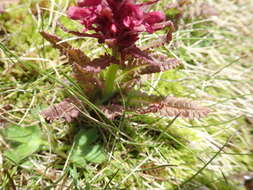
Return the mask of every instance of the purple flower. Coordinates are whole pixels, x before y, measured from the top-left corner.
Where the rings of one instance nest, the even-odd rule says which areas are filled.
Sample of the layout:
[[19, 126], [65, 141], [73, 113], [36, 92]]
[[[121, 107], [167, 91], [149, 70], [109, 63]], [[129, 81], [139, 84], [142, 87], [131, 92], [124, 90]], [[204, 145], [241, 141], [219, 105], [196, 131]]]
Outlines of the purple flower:
[[101, 3], [102, 0], [84, 0], [86, 1], [82, 0], [80, 1], [78, 1], [78, 6], [82, 7], [89, 6], [95, 6]]
[[139, 4], [137, 4], [135, 0], [82, 0], [77, 3], [77, 6], [70, 7], [68, 11], [68, 15], [71, 19], [75, 20], [79, 20], [84, 27], [84, 34], [87, 30], [91, 30], [95, 31], [97, 37], [100, 43], [106, 43], [112, 48], [116, 48], [121, 52], [125, 49], [134, 46], [135, 42], [139, 39], [139, 32], [145, 32], [152, 33], [163, 28], [167, 26], [164, 13], [158, 11], [150, 12], [146, 12], [142, 9], [149, 5], [157, 2], [159, 0], [154, 0]]

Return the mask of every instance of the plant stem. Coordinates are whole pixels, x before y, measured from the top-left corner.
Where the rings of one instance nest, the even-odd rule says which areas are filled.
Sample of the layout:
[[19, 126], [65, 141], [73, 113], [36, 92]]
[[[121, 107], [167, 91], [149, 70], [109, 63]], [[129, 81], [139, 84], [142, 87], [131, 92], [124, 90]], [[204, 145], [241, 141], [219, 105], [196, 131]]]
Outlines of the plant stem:
[[[105, 89], [104, 91], [105, 99], [107, 99], [112, 96], [114, 92], [116, 75], [119, 68], [119, 65], [113, 64], [109, 67], [109, 68], [106, 74], [105, 81]], [[113, 49], [112, 53], [115, 58], [118, 59], [119, 59], [118, 51], [117, 49]]]
[[119, 65], [113, 64], [109, 67], [109, 70], [107, 72], [105, 82], [105, 97], [107, 98], [111, 96], [113, 94], [114, 90], [115, 82], [117, 71], [119, 67]]

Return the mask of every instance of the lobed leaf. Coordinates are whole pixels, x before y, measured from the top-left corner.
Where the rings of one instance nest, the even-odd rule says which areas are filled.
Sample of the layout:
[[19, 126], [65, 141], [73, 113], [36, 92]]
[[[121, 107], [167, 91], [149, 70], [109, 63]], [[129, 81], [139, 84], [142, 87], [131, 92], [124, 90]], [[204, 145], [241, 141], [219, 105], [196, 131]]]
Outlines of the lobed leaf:
[[80, 65], [82, 64], [78, 64], [75, 66], [79, 67], [79, 70], [81, 70], [85, 72], [88, 72], [97, 73], [101, 71], [113, 63], [118, 64], [118, 63], [114, 57], [109, 55], [103, 55], [98, 58], [94, 59], [94, 60], [89, 62], [86, 64]]
[[136, 74], [138, 73], [132, 72], [129, 74], [128, 75], [128, 76], [124, 78], [124, 81], [122, 81], [121, 88], [121, 89], [123, 92], [127, 92], [134, 88], [135, 85], [139, 83], [141, 79], [139, 75]]
[[69, 61], [69, 63], [73, 65], [73, 64], [77, 64], [81, 66], [83, 66], [90, 63], [90, 58], [85, 55], [80, 49], [76, 48], [72, 48], [67, 50], [65, 55], [68, 57]]
[[120, 105], [116, 104], [109, 104], [111, 105], [101, 106], [100, 107], [101, 111], [105, 114], [103, 115], [106, 115], [108, 119], [113, 120], [118, 116], [121, 116], [122, 115], [124, 111], [124, 107]]
[[44, 38], [48, 41], [57, 49], [64, 55], [69, 58], [69, 63], [71, 64], [75, 63], [83, 66], [90, 62], [90, 60], [80, 49], [76, 48], [75, 48], [68, 43], [63, 41], [60, 37], [56, 36], [57, 35], [50, 34], [44, 31], [40, 32], [40, 33], [43, 37]]
[[44, 31], [41, 31], [40, 33], [44, 39], [45, 39], [51, 43], [56, 49], [60, 50], [61, 53], [65, 55], [66, 55], [66, 51], [69, 49], [73, 49], [73, 48], [70, 44], [66, 42], [62, 42], [62, 39], [55, 35], [48, 33]]
[[138, 112], [142, 114], [151, 113], [158, 113], [162, 116], [169, 116], [173, 117], [178, 116], [186, 118], [190, 118], [190, 119], [203, 117], [209, 115], [207, 114], [211, 111], [209, 108], [200, 106], [197, 103], [185, 98], [168, 97], [163, 100], [157, 102], [143, 109], [139, 109]]
[[51, 106], [45, 110], [41, 113], [44, 118], [49, 121], [57, 120], [58, 119], [63, 118], [68, 122], [70, 123], [71, 122], [78, 117], [80, 113], [78, 108], [76, 104], [77, 104], [77, 100], [76, 102], [75, 100], [70, 98], [66, 98], [66, 99], [59, 103]]
[[149, 95], [146, 93], [141, 91], [135, 90], [130, 90], [132, 91], [128, 92], [127, 101], [127, 105], [134, 107], [147, 106], [151, 104], [163, 100], [161, 99], [165, 99], [163, 97], [154, 95]]
[[88, 72], [84, 70], [83, 70], [81, 66], [77, 64], [74, 64], [73, 67], [73, 76], [76, 80], [80, 86], [81, 86], [84, 92], [84, 94], [90, 97], [94, 94], [95, 91], [103, 88], [103, 84], [101, 80], [99, 78], [96, 73]]
[[102, 87], [102, 82], [99, 77], [99, 76], [95, 74], [98, 73], [104, 69], [108, 66], [112, 64], [119, 64], [113, 56], [107, 55], [107, 54], [100, 57], [91, 61], [90, 58], [85, 55], [81, 50], [77, 48], [73, 48], [71, 45], [66, 42], [62, 42], [62, 39], [57, 36], [43, 31], [41, 34], [44, 38], [52, 44], [56, 49], [60, 50], [60, 52], [68, 58], [68, 63], [72, 65], [73, 71], [73, 76], [77, 81], [84, 91], [85, 95], [92, 96], [94, 91], [97, 89], [101, 89], [103, 86]]
[[159, 60], [159, 63], [157, 59], [157, 64], [153, 65], [154, 64], [150, 65], [149, 65], [139, 71], [140, 74], [149, 74], [162, 72], [173, 69], [180, 65], [181, 64], [177, 59], [171, 58], [173, 59], [169, 59], [165, 60], [167, 59]]
[[150, 56], [149, 52], [145, 50], [141, 50], [141, 49], [135, 46], [134, 47], [130, 47], [124, 50], [124, 52], [122, 54], [123, 59], [123, 63], [122, 63], [125, 67], [126, 65], [125, 60], [127, 61], [128, 65], [128, 66], [133, 65], [134, 65], [135, 61], [134, 63], [134, 58], [147, 62], [151, 64], [155, 62], [154, 61], [152, 57]]
[[73, 31], [68, 29], [63, 25], [61, 23], [57, 23], [57, 24], [64, 32], [74, 35], [82, 37], [88, 37], [97, 38], [98, 40], [102, 40], [103, 42], [103, 38], [104, 38], [102, 34], [94, 33], [95, 34], [91, 34], [75, 31]]
[[128, 56], [127, 59], [127, 65], [124, 66], [132, 68], [132, 71], [136, 73], [135, 76], [138, 74], [141, 75], [146, 74], [150, 74], [155, 73], [162, 72], [173, 69], [180, 65], [181, 63], [180, 61], [174, 58], [167, 58], [166, 56], [160, 55], [152, 55], [151, 53], [150, 57], [152, 57], [152, 62], [147, 61], [143, 59], [137, 58], [132, 57], [134, 56]]
[[148, 44], [141, 47], [142, 50], [147, 50], [157, 48], [163, 46], [167, 43], [171, 42], [172, 40], [172, 34], [175, 30], [174, 26], [173, 25], [172, 23], [172, 27], [167, 33], [167, 34], [162, 36], [157, 39], [150, 42]]

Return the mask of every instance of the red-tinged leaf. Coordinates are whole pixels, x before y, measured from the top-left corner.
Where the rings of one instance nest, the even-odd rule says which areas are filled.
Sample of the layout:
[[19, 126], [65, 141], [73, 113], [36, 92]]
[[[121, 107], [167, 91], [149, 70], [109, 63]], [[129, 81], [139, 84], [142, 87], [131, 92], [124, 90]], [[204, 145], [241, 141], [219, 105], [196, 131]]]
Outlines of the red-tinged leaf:
[[77, 101], [73, 99], [69, 98], [66, 98], [66, 99], [59, 103], [51, 106], [45, 110], [41, 113], [44, 118], [49, 121], [51, 121], [63, 118], [64, 119], [69, 123], [71, 122], [78, 117], [80, 113], [78, 108], [76, 104], [77, 104]]
[[100, 40], [104, 39], [104, 37], [100, 34], [96, 34], [98, 33], [94, 34], [82, 33], [80, 32], [69, 30], [63, 25], [59, 23], [56, 24], [64, 31], [64, 32], [75, 35], [81, 37], [89, 37], [96, 38]]
[[164, 99], [163, 97], [155, 95], [148, 95], [147, 93], [140, 91], [134, 90], [130, 90], [132, 91], [128, 92], [128, 96], [127, 103], [130, 107], [135, 108], [143, 106], [147, 106], [151, 104], [153, 104], [160, 101]]
[[62, 42], [61, 43], [62, 39], [55, 35], [47, 33], [48, 32], [43, 31], [41, 32], [40, 33], [44, 39], [45, 38], [48, 41], [63, 54], [66, 54], [66, 52], [68, 49], [72, 49], [73, 47], [69, 44], [66, 42]]
[[71, 64], [75, 63], [83, 66], [90, 62], [90, 60], [80, 49], [72, 47], [69, 43], [65, 42], [59, 37], [55, 35], [47, 33], [48, 32], [43, 31], [39, 33], [44, 37], [42, 38], [44, 38], [52, 44], [56, 49], [60, 50], [61, 53], [67, 57], [68, 57], [69, 61], [70, 65]]
[[129, 70], [126, 69], [125, 72], [124, 72], [119, 76], [120, 80], [120, 86], [121, 90], [125, 93], [129, 92], [133, 87], [141, 81], [141, 78], [138, 72], [136, 72], [134, 68], [134, 70], [130, 70], [133, 68], [130, 66], [125, 65], [125, 68], [129, 68]]
[[62, 39], [55, 35], [50, 34], [46, 32], [41, 32], [41, 35], [48, 41], [64, 55], [68, 58], [68, 63], [72, 65], [73, 71], [73, 76], [77, 81], [82, 88], [83, 88], [84, 92], [86, 95], [90, 95], [96, 88], [102, 87], [102, 85], [97, 75], [94, 74], [94, 71], [98, 71], [100, 65], [101, 69], [103, 66], [107, 64], [108, 63], [103, 62], [99, 65], [99, 61], [98, 61], [94, 63], [97, 63], [93, 69], [92, 65], [94, 62], [91, 62], [91, 61], [81, 50], [77, 48], [73, 48], [71, 45], [66, 42], [61, 43]]
[[192, 101], [185, 98], [168, 97], [165, 99], [157, 102], [143, 109], [139, 109], [139, 113], [143, 114], [150, 113], [157, 113], [161, 115], [162, 116], [169, 116], [173, 117], [178, 116], [186, 118], [190, 118], [190, 119], [203, 117], [209, 115], [207, 114], [211, 111], [209, 108], [200, 106], [195, 102]]
[[147, 50], [160, 47], [165, 45], [165, 44], [170, 42], [172, 39], [172, 30], [168, 30], [170, 31], [165, 35], [161, 36], [159, 39], [155, 40], [154, 40], [150, 42], [146, 45], [141, 47], [142, 50]]
[[96, 89], [97, 90], [102, 89], [103, 87], [102, 81], [100, 80], [98, 75], [97, 74], [92, 72], [88, 72], [84, 70], [83, 70], [81, 66], [77, 64], [74, 64], [73, 67], [73, 76], [76, 80], [80, 86], [81, 86], [85, 94], [89, 96], [89, 97], [93, 96], [93, 95]]
[[180, 62], [176, 59], [168, 59], [163, 61], [159, 60], [158, 64], [153, 65], [152, 63], [152, 65], [148, 65], [148, 66], [144, 68], [139, 71], [140, 74], [148, 74], [162, 72], [173, 69], [180, 65]]
[[149, 62], [150, 64], [154, 63], [154, 61], [152, 57], [151, 57], [147, 51], [144, 51], [135, 46], [130, 48], [129, 48], [125, 50], [124, 51], [123, 55], [122, 55], [124, 58], [129, 60], [128, 62], [128, 63], [132, 65], [133, 64], [132, 62], [134, 61], [130, 61], [130, 59], [131, 59], [135, 58], [140, 59], [146, 62]]
[[[132, 75], [129, 76], [122, 81], [122, 83], [121, 88], [123, 92], [127, 92], [131, 90], [135, 85], [139, 83], [141, 78], [139, 77], [141, 76], [130, 76]], [[135, 74], [134, 72], [131, 73]]]
[[117, 63], [114, 57], [107, 55], [105, 55], [91, 61], [80, 49], [74, 48], [69, 44], [66, 42], [62, 42], [61, 44], [62, 39], [55, 35], [50, 34], [45, 32], [41, 32], [41, 35], [47, 40], [56, 48], [60, 50], [63, 54], [69, 58], [69, 63], [73, 64], [78, 65], [79, 69], [84, 71], [91, 72], [95, 72], [93, 73], [99, 72], [104, 69], [112, 63]]
[[109, 104], [111, 105], [101, 106], [100, 107], [101, 111], [103, 112], [105, 116], [107, 116], [108, 119], [113, 120], [118, 116], [121, 116], [123, 114], [124, 110], [123, 106], [116, 104]]
[[126, 73], [122, 75], [126, 75], [121, 81], [121, 89], [124, 91], [128, 91], [136, 84], [140, 81], [140, 75], [156, 73], [163, 72], [168, 70], [173, 69], [180, 65], [180, 63], [177, 59], [171, 58], [167, 58], [166, 56], [160, 55], [154, 55], [150, 54], [149, 56], [151, 57], [152, 61], [151, 63], [147, 61], [144, 59], [136, 58], [132, 55], [128, 55], [125, 59], [126, 59], [124, 66], [123, 64], [123, 69], [126, 69]]
[[159, 30], [169, 26], [170, 27], [172, 32], [176, 31], [175, 30], [173, 23], [174, 22], [168, 21], [163, 22], [157, 23], [153, 26], [155, 30]]
[[88, 72], [97, 73], [104, 69], [108, 66], [114, 63], [115, 64], [119, 64], [113, 56], [105, 55], [103, 56], [102, 56], [89, 62], [88, 63], [83, 65], [84, 66], [79, 65], [81, 66], [76, 65], [80, 68], [78, 69]]
[[66, 55], [69, 59], [69, 63], [73, 65], [73, 64], [77, 64], [81, 66], [84, 66], [90, 63], [90, 58], [85, 55], [80, 49], [76, 48], [71, 48], [73, 49], [69, 49], [66, 51]]
[[[125, 67], [133, 69], [133, 72], [140, 74], [148, 74], [162, 72], [175, 68], [181, 64], [177, 59], [173, 58], [167, 58], [166, 56], [160, 55], [154, 55], [150, 54], [150, 57], [152, 57], [152, 63], [145, 61], [147, 60], [142, 59], [138, 59], [133, 57], [134, 56], [129, 56], [127, 57], [127, 61]], [[135, 71], [133, 68], [136, 68]]]

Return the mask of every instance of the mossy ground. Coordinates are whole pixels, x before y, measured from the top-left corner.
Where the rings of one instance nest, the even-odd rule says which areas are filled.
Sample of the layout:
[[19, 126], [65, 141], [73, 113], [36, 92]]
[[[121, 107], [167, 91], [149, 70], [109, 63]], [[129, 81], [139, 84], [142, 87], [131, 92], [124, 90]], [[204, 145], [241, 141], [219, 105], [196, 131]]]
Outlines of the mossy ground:
[[[253, 57], [253, 20], [252, 16], [253, 4], [252, 0], [241, 0], [233, 1], [229, 0], [209, 1], [218, 13], [216, 16], [207, 16], [199, 13], [200, 6], [205, 0], [194, 0], [186, 10], [184, 19], [180, 21], [178, 31], [174, 33], [173, 42], [156, 51], [176, 57], [183, 63], [180, 68], [150, 77], [143, 87], [150, 94], [157, 93], [195, 99], [212, 108], [213, 112], [206, 118], [199, 120], [176, 119], [171, 125], [172, 118], [160, 118], [148, 115], [140, 116], [125, 120], [124, 128], [118, 129], [125, 135], [105, 133], [100, 135], [109, 160], [99, 165], [88, 163], [83, 168], [69, 162], [67, 153], [71, 146], [75, 126], [59, 121], [49, 124], [45, 123], [38, 113], [46, 107], [63, 99], [64, 93], [64, 87], [56, 81], [68, 82], [65, 76], [71, 74], [71, 67], [65, 64], [66, 60], [46, 42], [40, 36], [39, 31], [44, 30], [57, 34], [79, 47], [90, 56], [95, 58], [97, 54], [101, 54], [106, 50], [91, 39], [77, 39], [62, 32], [55, 26], [58, 20], [70, 28], [78, 28], [78, 24], [68, 20], [64, 15], [68, 6], [68, 1], [59, 0], [27, 1], [23, 0], [19, 4], [8, 7], [5, 14], [0, 15], [0, 40], [1, 44], [0, 55], [0, 109], [9, 104], [10, 108], [1, 113], [7, 123], [1, 123], [0, 127], [5, 128], [12, 124], [20, 126], [39, 126], [50, 148], [43, 148], [18, 165], [11, 164], [2, 154], [10, 148], [4, 137], [0, 135], [0, 189], [124, 189], [192, 189], [233, 190], [244, 189], [240, 174], [253, 171], [253, 123], [247, 121], [253, 114], [253, 67], [252, 63]], [[158, 37], [155, 35], [144, 35], [140, 43], [148, 39]], [[163, 0], [156, 8], [164, 9], [167, 1]], [[57, 145], [60, 150], [53, 148]]]

